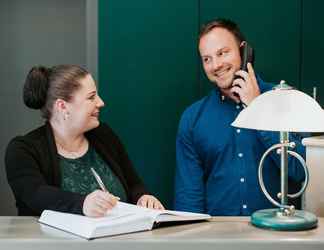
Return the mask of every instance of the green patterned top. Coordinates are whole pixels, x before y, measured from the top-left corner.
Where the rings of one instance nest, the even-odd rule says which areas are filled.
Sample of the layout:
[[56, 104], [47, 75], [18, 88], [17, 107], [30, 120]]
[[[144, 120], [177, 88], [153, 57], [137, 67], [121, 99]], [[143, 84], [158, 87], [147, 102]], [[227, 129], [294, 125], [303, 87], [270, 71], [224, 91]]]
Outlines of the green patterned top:
[[127, 196], [124, 188], [118, 177], [114, 174], [109, 166], [99, 155], [91, 145], [88, 150], [84, 155], [80, 157], [75, 159], [71, 159], [58, 155], [61, 173], [61, 187], [64, 191], [68, 191], [82, 194], [87, 195], [95, 190], [100, 188], [96, 180], [91, 171], [91, 167], [95, 169], [95, 170], [101, 178], [109, 192], [116, 196], [120, 197], [121, 201], [127, 201]]

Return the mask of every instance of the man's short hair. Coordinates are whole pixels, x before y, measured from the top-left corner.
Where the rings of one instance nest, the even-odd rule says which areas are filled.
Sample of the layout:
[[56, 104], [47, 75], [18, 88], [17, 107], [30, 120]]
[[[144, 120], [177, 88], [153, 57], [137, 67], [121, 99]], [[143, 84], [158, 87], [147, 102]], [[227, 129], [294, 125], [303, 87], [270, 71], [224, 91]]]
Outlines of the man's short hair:
[[239, 27], [236, 23], [228, 19], [222, 18], [218, 18], [216, 19], [211, 21], [202, 26], [202, 27], [199, 34], [198, 40], [199, 42], [201, 38], [212, 30], [217, 27], [219, 28], [223, 28], [227, 30], [234, 35], [235, 38], [239, 46], [241, 43], [241, 42], [246, 40]]

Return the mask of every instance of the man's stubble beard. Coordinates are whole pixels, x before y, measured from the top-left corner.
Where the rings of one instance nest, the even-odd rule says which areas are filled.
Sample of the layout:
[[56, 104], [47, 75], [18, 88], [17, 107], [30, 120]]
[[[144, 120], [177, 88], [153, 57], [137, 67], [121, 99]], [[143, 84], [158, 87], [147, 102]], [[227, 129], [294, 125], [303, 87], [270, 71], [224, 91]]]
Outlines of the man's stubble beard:
[[209, 80], [211, 84], [215, 87], [216, 87], [221, 90], [228, 90], [232, 88], [232, 86], [234, 79], [234, 74], [231, 79], [232, 80], [227, 81], [225, 85], [227, 87], [221, 87], [219, 84], [216, 80], [212, 81]]

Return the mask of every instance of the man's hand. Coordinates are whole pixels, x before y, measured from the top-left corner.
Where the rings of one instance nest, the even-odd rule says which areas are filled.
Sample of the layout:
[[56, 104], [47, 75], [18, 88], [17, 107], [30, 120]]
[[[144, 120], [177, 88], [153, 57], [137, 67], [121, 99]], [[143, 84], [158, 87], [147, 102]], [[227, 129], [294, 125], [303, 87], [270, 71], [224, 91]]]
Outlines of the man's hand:
[[250, 62], [247, 64], [248, 72], [241, 70], [235, 73], [237, 75], [241, 77], [243, 78], [241, 78], [235, 79], [233, 83], [234, 86], [230, 89], [231, 95], [234, 95], [234, 93], [237, 93], [241, 102], [247, 105], [249, 105], [256, 97], [260, 95], [260, 91], [255, 75], [253, 68]]
[[164, 210], [164, 208], [160, 201], [158, 199], [151, 195], [143, 195], [138, 199], [137, 204], [137, 205], [148, 208], [155, 209]]

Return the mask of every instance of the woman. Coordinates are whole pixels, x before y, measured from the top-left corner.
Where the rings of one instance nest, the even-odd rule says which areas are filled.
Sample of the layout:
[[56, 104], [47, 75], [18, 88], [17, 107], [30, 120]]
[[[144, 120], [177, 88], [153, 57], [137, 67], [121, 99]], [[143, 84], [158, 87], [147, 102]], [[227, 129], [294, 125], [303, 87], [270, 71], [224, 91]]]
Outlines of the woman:
[[[5, 160], [8, 181], [13, 191], [15, 197], [19, 215], [39, 215], [45, 209], [81, 214], [93, 217], [102, 216], [116, 205], [118, 199], [146, 207], [158, 209], [164, 209], [162, 205], [154, 196], [148, 195], [142, 182], [136, 174], [125, 150], [119, 139], [108, 125], [99, 122], [99, 113], [104, 104], [102, 100], [98, 95], [94, 80], [86, 70], [78, 66], [72, 65], [59, 65], [51, 68], [41, 67], [33, 67], [28, 74], [24, 86], [23, 96], [25, 105], [33, 109], [40, 109], [43, 117], [46, 121], [45, 125], [30, 132], [24, 136], [15, 137], [8, 145]], [[109, 192], [101, 191], [93, 175], [90, 170], [92, 167], [101, 177]]]

